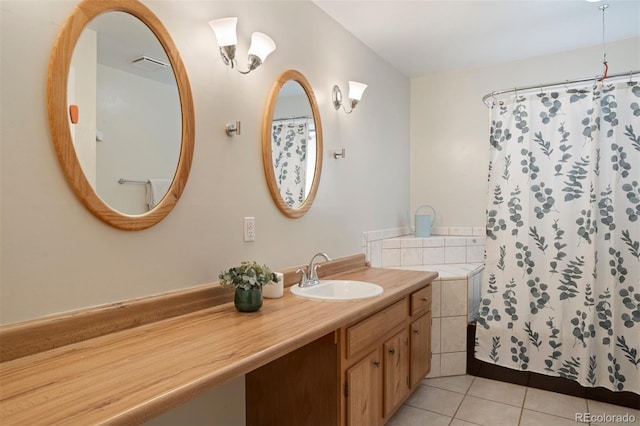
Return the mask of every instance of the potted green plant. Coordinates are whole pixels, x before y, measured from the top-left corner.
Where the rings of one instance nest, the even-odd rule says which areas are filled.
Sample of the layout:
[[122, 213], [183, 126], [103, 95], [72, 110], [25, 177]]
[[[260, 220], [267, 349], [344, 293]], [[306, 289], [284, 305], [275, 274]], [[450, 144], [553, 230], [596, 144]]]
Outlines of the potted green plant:
[[241, 312], [253, 312], [259, 310], [262, 305], [262, 286], [268, 285], [277, 280], [276, 275], [265, 265], [261, 265], [254, 261], [251, 262], [243, 261], [240, 266], [234, 267], [220, 273], [219, 277], [221, 286], [226, 287], [235, 287], [235, 292], [234, 303], [237, 310]]

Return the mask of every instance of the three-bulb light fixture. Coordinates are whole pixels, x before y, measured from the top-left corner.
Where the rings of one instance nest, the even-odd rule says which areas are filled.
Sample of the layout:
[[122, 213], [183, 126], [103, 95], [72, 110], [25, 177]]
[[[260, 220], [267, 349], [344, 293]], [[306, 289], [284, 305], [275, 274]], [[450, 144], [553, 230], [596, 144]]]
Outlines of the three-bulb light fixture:
[[251, 38], [251, 44], [248, 53], [248, 68], [246, 72], [236, 68], [237, 62], [235, 58], [237, 40], [236, 29], [238, 18], [236, 17], [211, 20], [209, 23], [215, 34], [220, 49], [220, 53], [225, 64], [237, 69], [241, 74], [247, 74], [260, 66], [265, 60], [269, 54], [273, 52], [276, 48], [275, 42], [270, 37], [263, 33], [259, 32], [252, 33]]
[[349, 92], [350, 108], [351, 109], [347, 110], [343, 103], [343, 96], [339, 86], [335, 85], [333, 88], [333, 92], [332, 97], [334, 108], [337, 110], [339, 110], [341, 106], [347, 114], [351, 113], [361, 99], [364, 92], [368, 85], [353, 81], [349, 81]]

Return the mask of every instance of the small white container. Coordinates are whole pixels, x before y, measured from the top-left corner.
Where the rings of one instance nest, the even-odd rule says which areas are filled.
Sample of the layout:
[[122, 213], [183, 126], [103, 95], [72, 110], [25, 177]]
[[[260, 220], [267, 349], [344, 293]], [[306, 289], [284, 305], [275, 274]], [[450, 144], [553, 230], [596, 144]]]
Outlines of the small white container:
[[272, 282], [272, 284], [266, 285], [262, 287], [262, 296], [265, 298], [279, 298], [283, 297], [284, 291], [283, 284], [284, 278], [282, 273], [274, 272], [277, 277], [277, 281]]

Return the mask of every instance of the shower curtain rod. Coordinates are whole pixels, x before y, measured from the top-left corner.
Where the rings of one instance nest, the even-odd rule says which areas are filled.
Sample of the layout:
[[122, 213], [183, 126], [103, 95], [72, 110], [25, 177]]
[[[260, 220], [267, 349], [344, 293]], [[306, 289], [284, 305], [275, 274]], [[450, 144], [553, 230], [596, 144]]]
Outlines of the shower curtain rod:
[[313, 117], [311, 116], [305, 115], [307, 116], [302, 116], [286, 117], [274, 119], [271, 121], [285, 121], [289, 120], [306, 119], [310, 119]]
[[[592, 77], [560, 82], [541, 84], [509, 89], [501, 90], [492, 92], [486, 95], [482, 98], [482, 102], [488, 107], [491, 105], [486, 101], [490, 98], [503, 94], [513, 92], [523, 91], [535, 89], [540, 89], [548, 87], [559, 86], [599, 80], [603, 76], [595, 76], [597, 77]], [[637, 70], [624, 73], [611, 74], [606, 77], [607, 81], [609, 79], [628, 76], [631, 79], [633, 75], [640, 74], [640, 70]]]

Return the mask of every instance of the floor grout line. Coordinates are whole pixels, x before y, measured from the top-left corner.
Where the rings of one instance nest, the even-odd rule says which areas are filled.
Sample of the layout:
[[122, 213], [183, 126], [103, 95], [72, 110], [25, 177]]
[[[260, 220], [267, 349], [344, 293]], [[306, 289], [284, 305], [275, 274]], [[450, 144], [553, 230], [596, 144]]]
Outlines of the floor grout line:
[[[419, 385], [428, 388], [437, 389], [441, 391], [448, 392], [463, 396], [452, 415], [440, 413], [417, 406], [411, 405], [405, 402], [403, 405], [408, 406], [434, 415], [451, 418], [447, 424], [451, 425], [458, 421], [476, 425], [475, 421], [457, 418], [463, 404], [471, 397], [520, 409], [517, 423], [513, 426], [519, 426], [523, 423], [524, 410], [541, 414], [566, 421], [572, 421], [577, 425], [590, 426], [590, 423], [576, 423], [574, 419], [553, 413], [542, 411], [539, 409], [526, 408], [525, 406], [527, 399], [530, 395], [531, 387], [524, 385], [525, 391], [522, 401], [519, 405], [516, 405], [480, 396], [470, 394], [472, 387], [477, 381], [478, 377], [466, 374], [467, 375], [459, 375], [472, 378], [464, 392], [457, 390], [453, 390], [433, 384], [424, 381]], [[588, 398], [579, 398], [585, 400], [587, 412], [590, 408]], [[461, 382], [453, 383], [453, 387], [458, 387]], [[442, 376], [445, 378], [450, 376]]]
[[[468, 395], [469, 391], [473, 385], [474, 382], [476, 381], [477, 377], [473, 376], [473, 378], [466, 390], [464, 394], [463, 398], [452, 416], [452, 419], [450, 423], [452, 423], [455, 418], [456, 420], [456, 416], [458, 412], [459, 411]], [[459, 419], [457, 420], [461, 420], [463, 419]], [[466, 423], [466, 420], [462, 420], [465, 421]]]
[[528, 387], [525, 387], [525, 393], [522, 402], [521, 410], [520, 411], [520, 415], [518, 421], [518, 426], [520, 426], [522, 422], [522, 417], [524, 413], [524, 407], [527, 396], [529, 389]]

